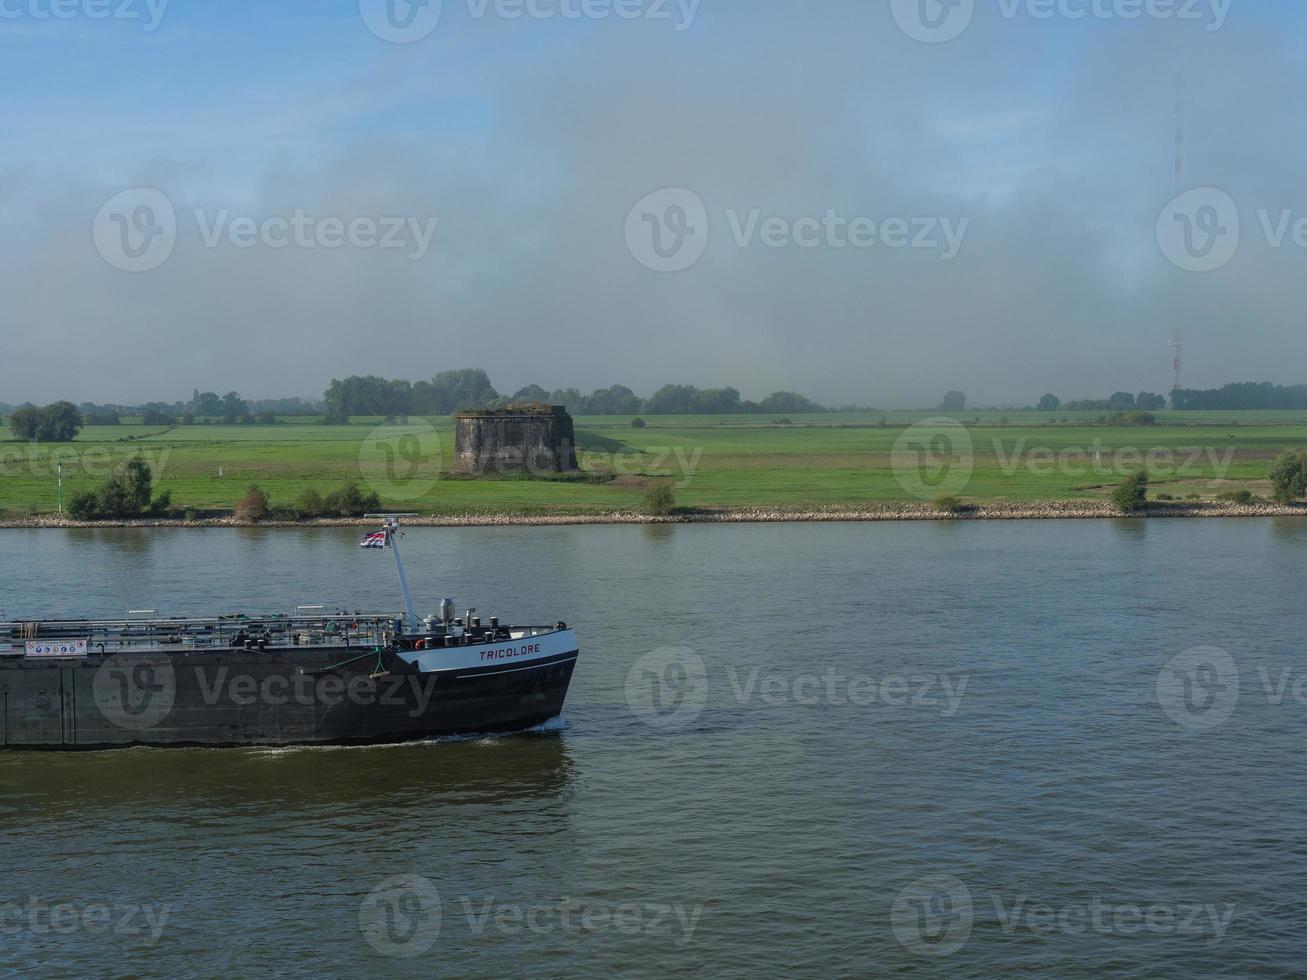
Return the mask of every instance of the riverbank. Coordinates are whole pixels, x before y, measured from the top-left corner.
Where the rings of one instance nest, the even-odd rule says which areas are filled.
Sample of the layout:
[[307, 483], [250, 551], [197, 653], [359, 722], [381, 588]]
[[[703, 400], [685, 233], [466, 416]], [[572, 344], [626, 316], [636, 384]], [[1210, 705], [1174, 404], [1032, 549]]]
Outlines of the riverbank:
[[[667, 516], [652, 516], [631, 511], [576, 515], [516, 514], [512, 513], [411, 517], [404, 521], [410, 527], [468, 527], [681, 524], [853, 523], [907, 521], [1157, 519], [1307, 517], [1307, 506], [1287, 506], [1268, 503], [1238, 504], [1217, 502], [1150, 503], [1145, 511], [1125, 516], [1103, 501], [1080, 500], [983, 504], [954, 513], [942, 511], [930, 504], [871, 506], [863, 508], [731, 508], [684, 510]], [[81, 522], [50, 515], [0, 521], [0, 529], [127, 528], [237, 528], [372, 527], [377, 521], [364, 518], [249, 522], [230, 517], [195, 520], [146, 519]]]

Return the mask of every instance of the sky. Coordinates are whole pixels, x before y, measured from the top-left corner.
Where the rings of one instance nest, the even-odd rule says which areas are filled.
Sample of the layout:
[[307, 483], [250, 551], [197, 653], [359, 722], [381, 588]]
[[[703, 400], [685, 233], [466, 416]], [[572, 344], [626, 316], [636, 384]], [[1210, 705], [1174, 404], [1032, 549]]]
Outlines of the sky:
[[[319, 396], [330, 378], [369, 373], [417, 380], [449, 368], [484, 367], [498, 389], [628, 386], [645, 395], [666, 383], [738, 387], [748, 399], [793, 389], [826, 403], [921, 408], [960, 388], [975, 405], [1029, 405], [1047, 391], [1068, 399], [1171, 387], [1171, 332], [1184, 328], [1186, 387], [1250, 380], [1307, 384], [1307, 193], [1303, 185], [1307, 10], [1267, 0], [452, 0], [281, 0], [0, 0], [0, 359], [0, 402], [180, 400], [197, 388], [254, 397]], [[1173, 163], [1177, 92], [1183, 95], [1184, 173], [1177, 187]]]

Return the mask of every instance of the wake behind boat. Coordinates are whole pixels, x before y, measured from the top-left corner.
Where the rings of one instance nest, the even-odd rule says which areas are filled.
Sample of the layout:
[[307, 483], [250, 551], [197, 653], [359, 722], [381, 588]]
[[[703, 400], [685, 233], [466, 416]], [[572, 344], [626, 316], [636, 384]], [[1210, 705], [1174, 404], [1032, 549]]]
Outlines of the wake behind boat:
[[473, 608], [456, 618], [453, 600], [442, 600], [439, 611], [418, 621], [398, 547], [400, 515], [379, 515], [384, 529], [364, 538], [363, 547], [391, 550], [405, 603], [405, 615], [327, 611], [303, 606], [293, 615], [160, 618], [148, 609], [119, 620], [16, 621], [0, 623], [0, 749], [96, 749], [133, 746], [243, 746], [386, 743], [450, 735], [524, 731], [561, 715], [579, 652], [576, 636], [562, 621], [552, 626], [504, 626], [496, 616], [483, 620]]

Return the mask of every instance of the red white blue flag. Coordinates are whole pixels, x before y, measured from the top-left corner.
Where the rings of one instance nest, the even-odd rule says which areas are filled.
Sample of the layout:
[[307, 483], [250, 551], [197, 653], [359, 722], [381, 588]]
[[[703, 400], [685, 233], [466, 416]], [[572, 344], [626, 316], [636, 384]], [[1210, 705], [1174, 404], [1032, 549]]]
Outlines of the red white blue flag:
[[383, 531], [370, 534], [365, 537], [361, 543], [361, 548], [373, 548], [384, 549], [386, 546], [387, 533]]

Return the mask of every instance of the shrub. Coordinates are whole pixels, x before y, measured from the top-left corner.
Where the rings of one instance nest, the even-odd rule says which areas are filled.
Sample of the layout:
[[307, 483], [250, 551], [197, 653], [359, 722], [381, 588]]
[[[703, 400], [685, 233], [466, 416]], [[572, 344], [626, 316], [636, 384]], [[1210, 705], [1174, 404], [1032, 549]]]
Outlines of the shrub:
[[250, 485], [246, 494], [235, 506], [234, 515], [240, 520], [255, 522], [262, 520], [267, 516], [269, 505], [268, 496], [256, 485]]
[[788, 417], [783, 417], [777, 420], [776, 420], [775, 424], [779, 426], [788, 426], [793, 424], [792, 420]]
[[1241, 490], [1228, 492], [1220, 494], [1218, 499], [1223, 501], [1241, 505], [1246, 505], [1252, 503], [1254, 498], [1250, 490]]
[[169, 511], [172, 505], [171, 491], [163, 491], [155, 495], [148, 508], [151, 515], [162, 515]]
[[326, 510], [326, 503], [321, 495], [317, 490], [310, 488], [304, 491], [297, 500], [296, 508], [302, 517], [311, 518], [322, 516]]
[[1150, 412], [1132, 411], [1118, 413], [1110, 418], [1109, 424], [1122, 427], [1147, 426], [1152, 426], [1156, 424], [1156, 416]]
[[325, 503], [325, 512], [333, 516], [346, 517], [361, 517], [370, 512], [377, 512], [382, 509], [379, 496], [373, 491], [363, 492], [355, 482], [349, 481], [338, 490], [327, 496]]
[[644, 419], [640, 418], [634, 418], [631, 422], [631, 427], [638, 429], [642, 429], [646, 427], [646, 423]]
[[1141, 470], [1127, 476], [1111, 493], [1111, 501], [1117, 509], [1124, 513], [1134, 513], [1143, 510], [1147, 504], [1147, 494], [1149, 479], [1146, 471]]
[[1276, 501], [1282, 504], [1291, 504], [1307, 495], [1307, 452], [1287, 450], [1277, 459], [1270, 472], [1270, 478], [1273, 488], [1273, 494]]
[[646, 513], [651, 516], [660, 517], [670, 515], [676, 508], [673, 486], [667, 482], [659, 482], [650, 487], [644, 497], [643, 503]]
[[188, 522], [193, 522], [199, 519], [198, 513], [194, 510], [188, 509], [183, 513], [183, 519]]
[[90, 521], [98, 518], [100, 503], [98, 495], [90, 490], [72, 495], [68, 505], [68, 514], [73, 518], [80, 521]]
[[959, 497], [948, 495], [936, 497], [932, 503], [935, 508], [941, 511], [956, 514], [965, 512], [968, 508]]

